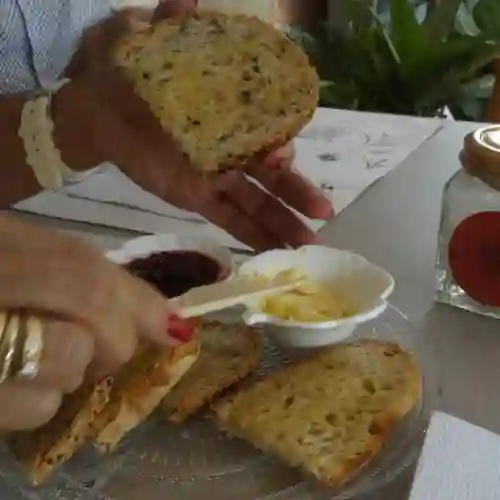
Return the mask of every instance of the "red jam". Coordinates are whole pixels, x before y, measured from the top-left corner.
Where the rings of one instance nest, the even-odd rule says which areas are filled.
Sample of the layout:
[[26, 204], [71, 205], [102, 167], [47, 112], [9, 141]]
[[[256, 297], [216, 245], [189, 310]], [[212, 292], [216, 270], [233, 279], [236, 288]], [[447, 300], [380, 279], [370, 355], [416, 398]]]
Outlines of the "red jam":
[[128, 271], [152, 285], [165, 296], [171, 298], [179, 296], [196, 287], [211, 284], [224, 278], [226, 271], [222, 265], [214, 259], [199, 252], [186, 250], [166, 251], [154, 254], [147, 257], [136, 259], [125, 265]]

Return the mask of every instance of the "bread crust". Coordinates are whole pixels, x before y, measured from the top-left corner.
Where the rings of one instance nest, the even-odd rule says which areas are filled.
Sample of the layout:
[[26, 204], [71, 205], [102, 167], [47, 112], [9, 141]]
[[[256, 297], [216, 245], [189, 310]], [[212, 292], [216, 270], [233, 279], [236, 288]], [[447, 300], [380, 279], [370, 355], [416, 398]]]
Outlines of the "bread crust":
[[24, 466], [31, 484], [37, 486], [43, 483], [65, 462], [69, 459], [90, 440], [94, 438], [98, 431], [97, 420], [109, 401], [112, 382], [112, 378], [108, 378], [98, 383], [88, 382], [72, 394], [65, 396], [61, 407], [55, 417], [47, 424], [40, 428], [30, 432], [17, 432], [10, 435], [7, 440], [7, 444], [17, 460]]
[[269, 24], [253, 16], [228, 14], [206, 10], [199, 10], [186, 17], [168, 19], [129, 34], [118, 43], [114, 51], [114, 61], [132, 82], [137, 93], [148, 105], [165, 130], [172, 135], [195, 168], [204, 172], [214, 172], [243, 167], [286, 144], [310, 121], [316, 109], [319, 95], [319, 79], [303, 51], [282, 33]]
[[98, 427], [99, 431], [95, 440], [96, 448], [103, 453], [113, 452], [125, 436], [149, 417], [169, 392], [192, 366], [199, 355], [200, 347], [196, 340], [183, 345], [161, 350], [157, 346], [147, 348], [136, 357], [131, 365], [118, 376], [112, 385], [108, 405], [99, 417]]

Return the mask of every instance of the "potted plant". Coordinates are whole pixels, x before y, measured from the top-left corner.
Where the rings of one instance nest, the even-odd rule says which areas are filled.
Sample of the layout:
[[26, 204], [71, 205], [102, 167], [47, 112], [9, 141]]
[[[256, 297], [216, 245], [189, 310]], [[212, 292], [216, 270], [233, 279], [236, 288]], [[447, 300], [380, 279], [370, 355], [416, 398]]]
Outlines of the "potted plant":
[[453, 110], [459, 106], [467, 85], [478, 79], [478, 71], [500, 56], [500, 46], [488, 33], [480, 32], [473, 35], [456, 29], [455, 22], [463, 0], [442, 0], [432, 8], [427, 9], [422, 20], [418, 17], [414, 2], [410, 0], [390, 0], [388, 16], [375, 12], [372, 0], [339, 0], [339, 10], [342, 14], [336, 22], [322, 23], [308, 33], [291, 27], [290, 36], [304, 47], [318, 71], [321, 81], [321, 106], [422, 116], [436, 116], [446, 108]]

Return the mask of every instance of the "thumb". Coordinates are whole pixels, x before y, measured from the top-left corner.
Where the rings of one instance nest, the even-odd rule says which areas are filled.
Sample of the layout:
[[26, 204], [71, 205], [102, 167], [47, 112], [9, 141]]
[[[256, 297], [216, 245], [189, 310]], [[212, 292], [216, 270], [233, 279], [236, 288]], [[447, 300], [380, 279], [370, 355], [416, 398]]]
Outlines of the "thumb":
[[62, 393], [55, 390], [41, 389], [21, 381], [6, 381], [0, 387], [0, 406], [2, 410], [0, 413], [0, 431], [14, 431], [34, 429], [43, 425], [53, 418], [60, 406], [62, 399]]
[[182, 16], [188, 13], [196, 8], [197, 4], [197, 0], [160, 0], [160, 2], [154, 13], [153, 21], [157, 21], [165, 18]]

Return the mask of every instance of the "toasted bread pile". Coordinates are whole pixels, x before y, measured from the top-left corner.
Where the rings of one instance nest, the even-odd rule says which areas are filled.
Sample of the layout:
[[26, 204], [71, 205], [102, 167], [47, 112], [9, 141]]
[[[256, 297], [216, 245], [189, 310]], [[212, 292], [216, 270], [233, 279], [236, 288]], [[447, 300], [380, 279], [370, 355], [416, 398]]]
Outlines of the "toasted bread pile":
[[87, 383], [74, 393], [66, 396], [56, 417], [46, 425], [32, 432], [17, 432], [8, 437], [8, 444], [17, 460], [24, 465], [31, 484], [36, 486], [45, 482], [58, 468], [89, 443], [93, 443], [100, 453], [112, 453], [127, 434], [147, 419], [167, 397], [161, 409], [171, 421], [179, 423], [214, 400], [217, 394], [245, 377], [259, 364], [262, 356], [262, 334], [257, 330], [239, 326], [226, 326], [212, 322], [202, 324], [198, 339], [182, 346], [161, 350], [156, 347], [142, 347], [135, 357], [116, 375], [96, 384]]
[[199, 344], [195, 341], [183, 346], [162, 350], [157, 348], [153, 351], [148, 349], [141, 352], [116, 376], [95, 384], [87, 383], [74, 393], [65, 397], [62, 405], [55, 418], [46, 425], [32, 432], [16, 432], [9, 437], [8, 444], [17, 460], [24, 465], [31, 483], [36, 486], [47, 480], [52, 473], [90, 441], [95, 440], [100, 450], [112, 450], [128, 432], [137, 426], [150, 415], [173, 386], [195, 361], [199, 353]]
[[160, 353], [147, 349], [142, 350], [123, 372], [96, 385], [86, 385], [67, 398], [56, 418], [43, 428], [27, 433], [16, 433], [10, 437], [9, 444], [16, 457], [25, 466], [32, 484], [41, 485], [53, 472], [87, 443], [93, 441], [98, 450], [104, 453], [112, 452], [127, 433], [147, 419], [157, 407], [172, 422], [179, 425], [211, 403], [218, 425], [231, 435], [245, 439], [261, 450], [275, 455], [291, 466], [300, 468], [327, 486], [341, 486], [374, 458], [399, 424], [421, 399], [421, 374], [415, 359], [396, 344], [369, 340], [325, 348], [307, 358], [217, 400], [217, 396], [253, 372], [261, 360], [263, 352], [261, 332], [242, 326], [232, 326], [211, 322], [203, 326], [198, 341]]
[[118, 43], [114, 55], [114, 62], [132, 82], [138, 95], [146, 102], [165, 130], [172, 135], [195, 168], [205, 172], [225, 170], [245, 165], [258, 155], [268, 152], [288, 142], [309, 122], [317, 106], [319, 89], [318, 77], [302, 50], [273, 26], [255, 17], [200, 10], [186, 17], [169, 19], [141, 29], [127, 36]]

